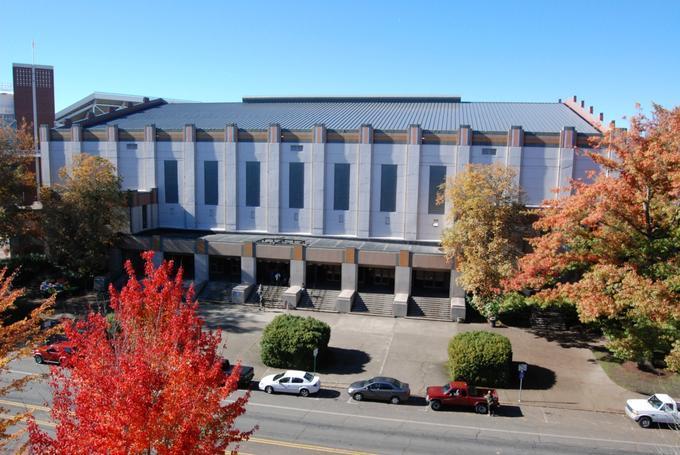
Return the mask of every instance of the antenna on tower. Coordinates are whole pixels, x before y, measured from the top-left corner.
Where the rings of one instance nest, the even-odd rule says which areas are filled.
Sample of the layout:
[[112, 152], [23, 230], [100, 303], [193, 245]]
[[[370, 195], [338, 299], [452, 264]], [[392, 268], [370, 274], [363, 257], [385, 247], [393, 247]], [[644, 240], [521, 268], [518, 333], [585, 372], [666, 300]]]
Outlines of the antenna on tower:
[[39, 143], [37, 117], [37, 100], [36, 77], [36, 49], [35, 40], [32, 40], [32, 56], [33, 60], [32, 69], [32, 84], [33, 118], [34, 140], [35, 164], [37, 201], [40, 201], [40, 188], [41, 184], [40, 167], [40, 158]]

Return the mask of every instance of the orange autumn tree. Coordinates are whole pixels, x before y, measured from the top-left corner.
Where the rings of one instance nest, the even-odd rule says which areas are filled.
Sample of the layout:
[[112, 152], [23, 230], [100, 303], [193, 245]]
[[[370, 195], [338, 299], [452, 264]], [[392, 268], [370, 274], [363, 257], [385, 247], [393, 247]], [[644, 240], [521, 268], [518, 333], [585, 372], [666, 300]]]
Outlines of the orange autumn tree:
[[543, 234], [532, 240], [533, 252], [520, 259], [518, 274], [506, 282], [506, 289], [533, 289], [537, 299], [543, 302], [569, 302], [575, 305], [582, 321], [599, 323], [609, 341], [609, 348], [618, 358], [649, 362], [656, 352], [672, 353], [668, 360], [673, 368], [673, 358], [680, 354], [680, 256], [680, 133], [680, 108], [668, 110], [656, 105], [650, 118], [640, 114], [631, 120], [629, 130], [610, 131], [592, 145], [597, 152], [587, 153], [602, 169], [590, 182], [573, 181], [570, 197], [551, 201], [534, 226]]
[[52, 419], [57, 423], [54, 437], [40, 430], [33, 421], [29, 425], [31, 449], [37, 453], [60, 454], [86, 454], [97, 453], [120, 454], [222, 454], [250, 436], [251, 431], [242, 432], [234, 426], [235, 419], [244, 413], [249, 393], [230, 402], [224, 402], [237, 387], [238, 370], [226, 378], [221, 368], [221, 359], [217, 352], [222, 334], [202, 330], [203, 323], [196, 313], [197, 307], [192, 288], [185, 292], [182, 286], [182, 269], [173, 275], [173, 262], [165, 262], [156, 269], [152, 263], [153, 252], [145, 252], [143, 256], [145, 260], [145, 279], [137, 281], [130, 261], [125, 264], [130, 279], [120, 293], [110, 288], [114, 318], [111, 324], [101, 314], [89, 314], [86, 320], [65, 327], [66, 334], [74, 343], [75, 354], [69, 360], [67, 369], [52, 368], [50, 382], [53, 395]]

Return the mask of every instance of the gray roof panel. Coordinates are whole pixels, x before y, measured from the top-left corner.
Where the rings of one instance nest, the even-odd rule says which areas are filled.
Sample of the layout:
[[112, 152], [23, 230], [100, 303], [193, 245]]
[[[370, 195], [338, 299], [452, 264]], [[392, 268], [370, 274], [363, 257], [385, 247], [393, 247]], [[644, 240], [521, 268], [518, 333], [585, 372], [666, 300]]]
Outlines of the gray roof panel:
[[114, 119], [92, 127], [96, 128], [115, 124], [124, 129], [142, 129], [145, 125], [154, 124], [159, 128], [167, 130], [180, 129], [186, 124], [195, 124], [197, 128], [211, 130], [224, 128], [225, 124], [234, 123], [243, 129], [266, 129], [269, 124], [278, 123], [283, 129], [298, 130], [311, 129], [314, 124], [323, 123], [328, 129], [343, 130], [355, 130], [362, 124], [370, 124], [376, 129], [389, 131], [404, 130], [411, 124], [420, 124], [424, 130], [437, 131], [457, 131], [461, 125], [470, 125], [475, 131], [496, 132], [508, 131], [513, 126], [522, 126], [525, 131], [537, 133], [557, 133], [564, 127], [575, 127], [578, 133], [598, 134], [597, 130], [568, 107], [560, 103], [484, 102], [457, 102], [424, 100], [382, 101], [361, 100], [356, 102], [350, 99], [337, 101], [297, 101], [271, 102], [265, 101], [237, 103], [184, 103], [166, 104]]

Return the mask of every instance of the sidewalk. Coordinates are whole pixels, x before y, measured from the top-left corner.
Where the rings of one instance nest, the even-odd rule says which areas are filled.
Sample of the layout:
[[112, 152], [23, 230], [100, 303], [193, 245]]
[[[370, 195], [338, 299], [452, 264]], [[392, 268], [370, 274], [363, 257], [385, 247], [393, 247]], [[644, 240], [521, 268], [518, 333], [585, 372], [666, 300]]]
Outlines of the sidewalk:
[[[312, 316], [331, 325], [330, 347], [333, 357], [332, 367], [319, 367], [323, 385], [343, 388], [354, 381], [378, 375], [392, 376], [409, 383], [413, 394], [423, 397], [427, 385], [443, 384], [448, 381], [446, 368], [448, 340], [461, 331], [487, 330], [507, 336], [512, 343], [514, 363], [523, 362], [529, 365], [522, 393], [521, 405], [609, 412], [622, 412], [626, 399], [640, 396], [619, 387], [610, 380], [594, 359], [590, 350], [582, 346], [564, 347], [522, 329], [512, 328], [491, 328], [485, 324], [462, 324], [435, 321], [302, 311], [291, 311], [302, 316]], [[262, 330], [279, 312], [272, 311], [260, 312], [244, 305], [204, 304], [199, 309], [209, 329], [222, 328], [225, 346], [224, 355], [232, 361], [240, 361], [254, 367], [256, 379], [276, 371], [263, 365], [260, 359], [259, 343]], [[511, 388], [499, 390], [501, 402], [517, 404], [519, 393], [516, 383]]]

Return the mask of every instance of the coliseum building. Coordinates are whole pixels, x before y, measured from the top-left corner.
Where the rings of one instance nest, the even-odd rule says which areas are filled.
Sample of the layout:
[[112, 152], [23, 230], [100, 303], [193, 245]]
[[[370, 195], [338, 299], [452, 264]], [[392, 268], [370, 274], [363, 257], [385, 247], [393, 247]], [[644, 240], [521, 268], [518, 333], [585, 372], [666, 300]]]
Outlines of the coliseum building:
[[463, 102], [459, 97], [287, 97], [278, 98], [245, 98], [239, 103], [166, 103], [163, 99], [149, 100], [57, 128], [40, 127], [43, 184], [57, 182], [59, 168], [71, 166], [74, 154], [83, 153], [104, 157], [114, 164], [129, 195], [130, 233], [117, 256], [117, 267], [125, 257], [137, 261], [139, 250], [154, 249], [157, 259], [168, 258], [181, 263], [208, 300], [243, 302], [252, 299], [253, 284], [263, 283], [268, 301], [280, 301], [291, 307], [453, 320], [465, 316], [464, 292], [455, 284], [455, 272], [438, 245], [448, 207], [435, 204], [438, 185], [470, 163], [500, 163], [515, 168], [530, 206], [556, 196], [552, 189], [567, 186], [571, 178], [583, 178], [596, 165], [575, 149], [587, 147], [589, 137], [600, 135], [604, 129], [591, 111], [575, 99], [554, 103]]

